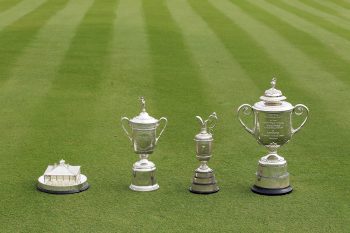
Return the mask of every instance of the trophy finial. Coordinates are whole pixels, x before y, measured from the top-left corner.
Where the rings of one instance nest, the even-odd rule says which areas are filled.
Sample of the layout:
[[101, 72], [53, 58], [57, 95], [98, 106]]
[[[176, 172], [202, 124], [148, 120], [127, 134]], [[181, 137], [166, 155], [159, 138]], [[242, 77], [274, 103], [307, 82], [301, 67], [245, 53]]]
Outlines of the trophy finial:
[[276, 77], [273, 77], [271, 83], [272, 88], [275, 88], [277, 80]]
[[141, 103], [141, 110], [142, 112], [146, 112], [146, 105], [144, 97], [140, 97]]

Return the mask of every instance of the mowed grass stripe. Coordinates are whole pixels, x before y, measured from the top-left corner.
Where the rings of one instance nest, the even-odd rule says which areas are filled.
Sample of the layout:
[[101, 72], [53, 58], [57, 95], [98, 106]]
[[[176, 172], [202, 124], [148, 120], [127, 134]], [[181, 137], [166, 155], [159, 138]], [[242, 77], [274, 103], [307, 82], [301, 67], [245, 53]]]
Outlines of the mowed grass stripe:
[[21, 0], [3, 0], [2, 2], [1, 0], [0, 9], [0, 15], [3, 11], [7, 11], [6, 10], [13, 7], [18, 4]]
[[[350, 84], [349, 80], [348, 75], [350, 71], [350, 67], [349, 62], [339, 57], [330, 47], [326, 46], [317, 39], [300, 29], [300, 27], [296, 27], [283, 20], [266, 10], [255, 5], [253, 1], [246, 1], [235, 4], [239, 6], [253, 17], [259, 21], [265, 24], [276, 31], [297, 48], [316, 62], [326, 71], [333, 74], [337, 74], [337, 78], [341, 79], [345, 83]], [[273, 4], [279, 5], [283, 3], [279, 2], [274, 2]], [[290, 6], [286, 6], [287, 8]]]
[[[185, 148], [183, 143], [187, 144], [186, 140], [182, 141], [176, 139], [186, 135], [187, 127], [196, 124], [194, 117], [199, 114], [208, 114], [209, 107], [207, 98], [203, 92], [203, 84], [199, 74], [198, 66], [193, 59], [188, 47], [186, 47], [183, 36], [179, 27], [172, 17], [164, 1], [160, 0], [143, 0], [143, 9], [146, 25], [146, 30], [150, 47], [151, 57], [152, 74], [154, 79], [153, 94], [149, 101], [149, 111], [155, 116], [166, 116], [170, 119], [167, 129], [160, 142], [167, 139], [167, 143], [157, 148], [157, 153], [167, 153], [166, 157], [159, 158], [163, 162], [166, 169], [175, 170], [179, 167], [181, 167], [180, 160], [172, 160], [172, 155], [164, 150], [167, 146], [173, 148]], [[175, 156], [183, 156], [179, 150]], [[171, 184], [165, 184], [172, 190]], [[192, 132], [189, 137], [192, 141]], [[197, 129], [196, 126], [191, 129]]]
[[11, 24], [32, 11], [33, 11], [46, 1], [47, 0], [22, 0], [21, 2], [13, 7], [8, 9], [5, 11], [0, 13], [0, 31], [4, 29], [7, 26]]
[[334, 3], [338, 5], [342, 8], [350, 9], [350, 3], [346, 1], [342, 0], [333, 0]]
[[[52, 80], [53, 80], [73, 37], [76, 29], [85, 13], [93, 1], [91, 0], [71, 0], [65, 7], [50, 18], [44, 26], [39, 31], [35, 39], [24, 49], [23, 53], [17, 60], [11, 71], [9, 71], [8, 80], [1, 88], [0, 95], [1, 117], [0, 124], [1, 130], [7, 132], [1, 140], [6, 146], [3, 153], [15, 159], [18, 147], [17, 143], [21, 143], [27, 133], [26, 129], [30, 128], [28, 120], [32, 115], [36, 113], [36, 106], [42, 102], [44, 97], [50, 89]], [[7, 158], [5, 163], [14, 162]], [[6, 139], [12, 141], [6, 143]], [[18, 117], [13, 117], [14, 113]], [[12, 142], [15, 138], [16, 143]], [[81, 10], [77, 11], [78, 7]]]
[[[350, 10], [344, 8], [330, 1], [318, 1], [317, 3], [321, 4], [323, 8], [327, 9], [331, 9], [332, 11], [336, 12], [336, 15], [341, 18], [345, 19], [349, 21], [350, 19]], [[303, 1], [304, 4], [308, 3], [308, 5], [312, 6], [312, 2], [306, 1], [308, 2]]]
[[319, 11], [317, 11], [303, 4], [301, 4], [296, 1], [280, 1], [277, 5], [284, 9], [301, 17], [309, 21], [318, 25], [323, 28], [344, 38], [350, 41], [350, 23], [341, 19], [335, 17], [331, 15], [325, 14]]
[[[67, 216], [71, 216], [71, 209], [83, 208], [88, 211], [82, 216], [75, 218], [75, 225], [61, 225], [60, 231], [80, 230], [80, 226], [86, 226], [86, 230], [91, 229], [92, 223], [96, 220], [95, 211], [96, 206], [85, 200], [89, 192], [77, 195], [65, 196], [70, 204], [69, 210], [65, 205], [60, 205], [62, 196], [46, 195], [35, 190], [35, 180], [44, 170], [47, 165], [63, 158], [69, 163], [82, 165], [84, 173], [90, 178], [87, 164], [90, 164], [91, 158], [96, 155], [97, 151], [91, 151], [91, 147], [86, 145], [90, 142], [88, 132], [93, 129], [95, 121], [102, 119], [94, 119], [94, 112], [100, 84], [105, 77], [104, 72], [112, 38], [116, 1], [95, 1], [90, 8], [77, 28], [72, 42], [57, 73], [52, 87], [45, 97], [45, 101], [36, 108], [34, 116], [30, 116], [30, 127], [17, 153], [18, 161], [10, 166], [21, 167], [31, 167], [20, 174], [21, 185], [8, 197], [16, 198], [17, 202], [12, 202], [6, 206], [9, 210], [7, 216], [11, 221], [11, 210], [19, 209], [24, 203], [32, 205], [31, 211], [35, 218], [28, 217], [26, 213], [16, 215], [22, 219], [21, 224], [26, 230], [35, 232], [40, 231], [52, 231], [52, 226], [41, 224], [43, 219], [50, 222], [64, 222]], [[77, 10], [83, 9], [79, 5]], [[46, 204], [48, 200], [52, 205]], [[15, 167], [11, 171], [16, 171]], [[52, 209], [53, 204], [56, 208]]]
[[58, 11], [64, 7], [68, 0], [59, 0], [54, 2], [50, 1], [46, 2], [39, 7], [35, 10], [15, 22], [4, 29], [0, 34], [0, 42], [1, 46], [0, 51], [2, 58], [0, 61], [0, 87], [6, 79], [8, 79], [9, 72], [14, 64], [16, 64], [16, 59], [20, 56], [23, 51], [34, 39], [41, 27]]
[[327, 47], [340, 57], [346, 61], [350, 62], [350, 41], [347, 40], [334, 33], [332, 33], [326, 30], [314, 23], [309, 22], [298, 16], [283, 9], [278, 6], [278, 2], [272, 3], [265, 1], [258, 0], [251, 3], [263, 9], [293, 27], [303, 31], [321, 42]]
[[349, 20], [347, 20], [329, 13], [324, 12], [320, 10], [314, 8], [304, 3], [303, 1], [299, 0], [297, 1], [284, 1], [284, 2], [293, 6], [301, 10], [317, 16], [322, 18], [325, 20], [332, 22], [333, 24], [337, 24], [339, 26], [343, 28], [349, 29], [350, 28], [349, 24]]
[[[277, 75], [285, 77], [287, 74], [285, 69], [278, 65], [277, 61], [276, 61], [264, 52], [263, 48], [259, 44], [255, 43], [252, 37], [224, 14], [218, 11], [207, 1], [203, 1], [189, 0], [189, 2], [192, 7], [208, 25], [211, 29], [220, 39], [227, 49], [235, 58], [240, 65], [255, 84], [258, 87], [265, 87], [267, 82], [269, 83], [273, 75]], [[238, 42], [240, 43], [232, 43], [234, 41]]]
[[[318, 10], [326, 13], [331, 14], [338, 17], [349, 20], [349, 18], [345, 13], [345, 15], [338, 11], [341, 10], [336, 8], [340, 8], [338, 5], [333, 2], [329, 1], [308, 0], [302, 0], [303, 3]], [[342, 9], [343, 11], [343, 8]]]
[[[212, 166], [215, 167], [218, 174], [228, 174], [224, 177], [220, 175], [220, 182], [226, 181], [227, 186], [224, 192], [228, 192], [242, 187], [237, 178], [237, 173], [241, 170], [236, 170], [232, 171], [232, 165], [224, 162], [229, 158], [233, 158], [243, 156], [245, 146], [250, 146], [244, 143], [246, 139], [246, 135], [242, 133], [242, 129], [236, 120], [235, 112], [237, 107], [248, 100], [255, 101], [257, 96], [261, 94], [255, 84], [249, 77], [247, 73], [238, 62], [208, 25], [192, 8], [186, 0], [182, 0], [176, 1], [168, 0], [167, 4], [172, 15], [181, 29], [187, 44], [195, 60], [199, 65], [199, 71], [204, 83], [203, 88], [211, 104], [218, 115], [219, 121], [215, 129], [215, 149], [214, 158], [211, 162]], [[256, 163], [256, 156], [253, 161], [248, 160], [242, 161], [242, 165], [249, 162]], [[232, 135], [235, 135], [235, 143], [232, 143]], [[254, 171], [244, 170], [250, 174]], [[236, 151], [233, 155], [232, 151]], [[246, 181], [241, 180], [242, 183]]]
[[[52, 86], [46, 97], [45, 101], [40, 107], [41, 111], [37, 111], [37, 116], [33, 118], [33, 126], [38, 128], [43, 132], [35, 137], [43, 137], [46, 133], [51, 135], [46, 140], [45, 150], [51, 150], [62, 151], [62, 155], [69, 160], [73, 158], [77, 160], [80, 158], [82, 164], [89, 159], [87, 154], [83, 154], [86, 143], [87, 132], [92, 129], [94, 120], [93, 113], [100, 86], [105, 77], [105, 71], [112, 39], [113, 29], [113, 22], [115, 15], [116, 0], [103, 1], [95, 1], [89, 9], [77, 29], [74, 37], [52, 84]], [[52, 152], [51, 156], [47, 156], [47, 161], [57, 160], [57, 155]]]

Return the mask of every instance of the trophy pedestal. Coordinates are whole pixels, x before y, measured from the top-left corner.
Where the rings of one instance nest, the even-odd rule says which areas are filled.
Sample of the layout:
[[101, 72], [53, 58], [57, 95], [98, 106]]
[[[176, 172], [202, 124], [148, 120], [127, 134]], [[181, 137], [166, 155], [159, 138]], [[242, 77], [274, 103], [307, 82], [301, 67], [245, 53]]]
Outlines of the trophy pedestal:
[[201, 169], [201, 167], [195, 170], [195, 174], [193, 178], [192, 183], [189, 189], [190, 192], [198, 194], [208, 194], [215, 193], [219, 191], [219, 188], [217, 184], [213, 170], [208, 167], [206, 168], [208, 169]]
[[157, 183], [156, 176], [155, 177], [156, 169], [154, 163], [144, 158], [134, 164], [132, 170], [132, 182], [129, 188], [134, 191], [152, 191], [156, 190], [160, 187]]
[[250, 189], [255, 193], [265, 195], [283, 195], [292, 192], [292, 188], [289, 183], [289, 174], [287, 171], [287, 164], [286, 160], [282, 157], [276, 154], [269, 154], [263, 157], [259, 160], [258, 169], [256, 176], [256, 180], [254, 186]]

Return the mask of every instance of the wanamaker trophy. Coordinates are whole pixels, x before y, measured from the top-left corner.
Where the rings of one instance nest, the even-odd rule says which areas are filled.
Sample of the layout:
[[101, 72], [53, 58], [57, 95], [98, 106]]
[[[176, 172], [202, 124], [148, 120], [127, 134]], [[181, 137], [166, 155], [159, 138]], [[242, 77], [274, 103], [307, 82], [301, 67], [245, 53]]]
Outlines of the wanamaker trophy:
[[[286, 97], [282, 95], [281, 91], [276, 89], [276, 80], [274, 77], [271, 83], [272, 87], [270, 89], [266, 90], [264, 95], [260, 97], [261, 101], [256, 103], [252, 106], [248, 104], [241, 105], [238, 109], [238, 119], [246, 131], [254, 136], [258, 143], [264, 146], [268, 149], [268, 154], [259, 160], [255, 183], [253, 187], [251, 188], [253, 192], [265, 195], [281, 195], [289, 193], [292, 191], [289, 180], [289, 174], [287, 171], [287, 162], [283, 157], [277, 154], [277, 149], [288, 142], [296, 132], [300, 130], [306, 122], [308, 117], [309, 111], [307, 107], [301, 104], [293, 105], [285, 101]], [[242, 114], [247, 116], [253, 114], [253, 128], [249, 128], [243, 121], [241, 117]], [[299, 127], [294, 128], [292, 122], [293, 115], [303, 117], [302, 122]]]
[[215, 178], [214, 172], [207, 164], [210, 159], [212, 155], [212, 146], [213, 138], [211, 133], [215, 125], [217, 120], [217, 116], [215, 112], [209, 116], [207, 120], [204, 121], [201, 117], [197, 116], [195, 117], [200, 121], [201, 127], [201, 131], [196, 135], [194, 139], [196, 143], [196, 157], [201, 163], [199, 167], [195, 171], [190, 188], [189, 187], [190, 192], [200, 194], [209, 194], [214, 193], [219, 191], [219, 186], [218, 188], [217, 182]]
[[[154, 163], [148, 160], [149, 155], [152, 154], [159, 139], [165, 128], [167, 124], [167, 120], [164, 116], [159, 119], [155, 119], [146, 112], [145, 102], [145, 98], [141, 97], [141, 113], [137, 116], [129, 120], [127, 117], [122, 117], [121, 121], [123, 129], [130, 140], [133, 147], [135, 153], [139, 155], [140, 160], [134, 163], [132, 170], [132, 181], [130, 187], [131, 190], [138, 191], [150, 191], [157, 190], [159, 187], [156, 177], [156, 167]], [[158, 136], [157, 135], [157, 129], [161, 122], [164, 121], [163, 127]], [[131, 131], [129, 132], [125, 123], [128, 124]]]

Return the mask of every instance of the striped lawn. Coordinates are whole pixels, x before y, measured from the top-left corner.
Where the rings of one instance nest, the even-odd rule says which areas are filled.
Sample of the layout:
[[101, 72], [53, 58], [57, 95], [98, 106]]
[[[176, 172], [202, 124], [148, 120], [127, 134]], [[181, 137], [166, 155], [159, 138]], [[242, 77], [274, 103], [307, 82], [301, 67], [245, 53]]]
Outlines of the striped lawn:
[[[0, 0], [0, 143], [0, 212], [1, 232], [280, 232], [350, 232], [349, 150], [350, 124], [348, 103], [350, 99], [350, 2], [346, 0], [321, 1], [311, 0], [286, 1], [256, 0], [239, 1], [224, 0]], [[256, 102], [275, 74], [278, 78], [278, 86], [293, 104], [304, 103], [310, 108], [311, 116], [305, 128], [279, 151], [288, 161], [294, 193], [286, 196], [268, 197], [252, 194], [248, 188], [253, 183], [257, 160], [267, 151], [244, 131], [236, 119], [235, 109], [241, 104]], [[158, 167], [158, 180], [161, 187], [157, 192], [139, 193], [129, 191], [131, 165], [137, 158], [121, 128], [119, 120], [121, 116], [133, 117], [140, 111], [138, 99], [141, 95], [146, 96], [148, 112], [155, 117], [167, 116], [169, 124], [155, 152], [151, 157]], [[214, 133], [215, 144], [213, 157], [209, 164], [215, 170], [221, 190], [217, 194], [201, 196], [190, 194], [187, 190], [198, 162], [195, 157], [193, 137], [200, 130], [194, 115], [208, 116], [213, 111], [217, 112], [219, 121]], [[35, 188], [36, 180], [49, 165], [63, 158], [70, 164], [80, 164], [92, 187], [86, 192], [74, 195], [58, 196], [38, 192]]]

